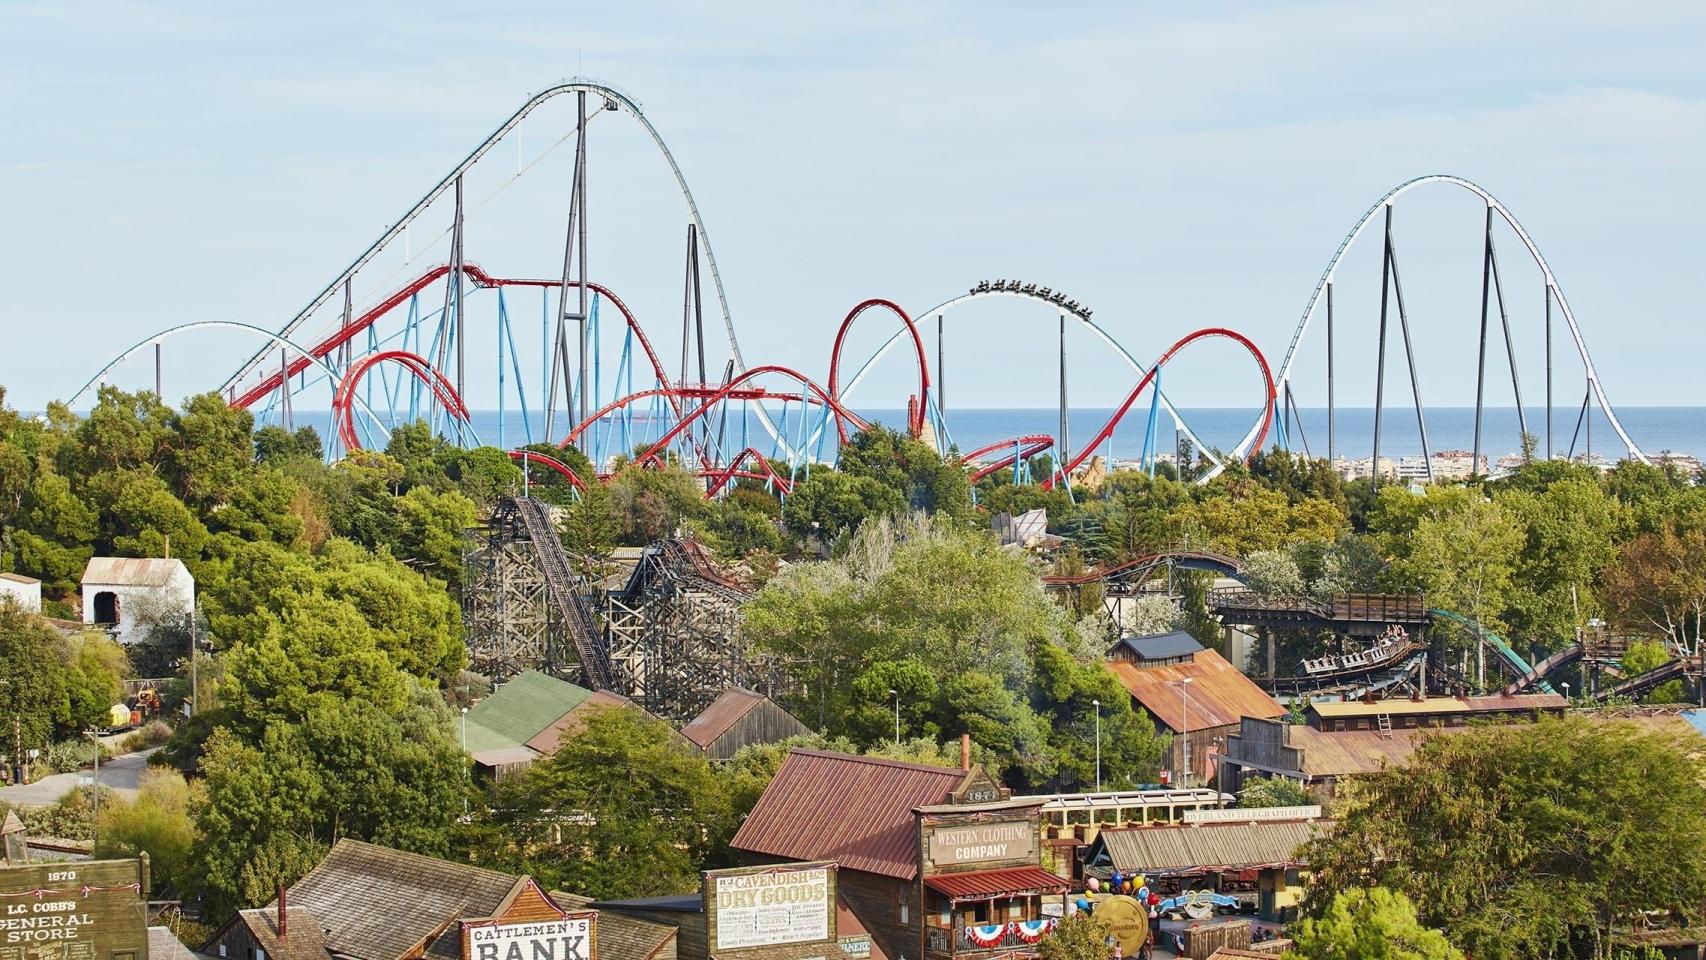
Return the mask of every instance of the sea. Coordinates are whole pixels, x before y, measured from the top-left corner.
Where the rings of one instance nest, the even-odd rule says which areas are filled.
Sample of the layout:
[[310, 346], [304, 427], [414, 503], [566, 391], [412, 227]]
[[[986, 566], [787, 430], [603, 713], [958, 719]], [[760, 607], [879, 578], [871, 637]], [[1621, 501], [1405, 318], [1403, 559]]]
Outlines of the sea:
[[[1545, 407], [1526, 409], [1521, 419], [1515, 407], [1487, 407], [1483, 412], [1481, 450], [1491, 460], [1520, 452], [1522, 428], [1537, 439], [1537, 453], [1562, 457], [1588, 454], [1614, 461], [1627, 456], [1627, 449], [1601, 410], [1553, 408], [1549, 435]], [[1373, 408], [1340, 408], [1333, 418], [1331, 437], [1326, 408], [1299, 408], [1288, 420], [1285, 442], [1290, 449], [1319, 457], [1329, 453], [1354, 460], [1372, 455], [1375, 418]], [[1668, 452], [1706, 458], [1706, 406], [1620, 407], [1615, 413], [1628, 435], [1648, 456]], [[1028, 434], [1056, 434], [1060, 417], [1057, 409], [1017, 408], [950, 408], [945, 416], [948, 437], [962, 452]], [[1255, 424], [1257, 413], [1247, 409], [1180, 407], [1180, 418], [1204, 445], [1223, 450], [1232, 449]], [[480, 443], [513, 447], [544, 438], [543, 424], [537, 413], [530, 421], [517, 411], [474, 410], [471, 424]], [[1476, 415], [1472, 407], [1436, 407], [1426, 411], [1427, 449], [1431, 452], [1472, 449]], [[1386, 408], [1381, 419], [1381, 456], [1410, 456], [1422, 453], [1421, 435], [1413, 408]], [[1146, 403], [1133, 408], [1097, 451], [1116, 460], [1136, 460], [1142, 455], [1150, 412]], [[617, 426], [603, 431], [597, 443], [606, 456], [656, 437], [666, 425], [636, 412], [625, 439]], [[720, 427], [729, 450], [749, 446], [770, 454], [776, 445], [753, 413], [743, 427], [736, 416]], [[1104, 408], [1073, 408], [1068, 417], [1069, 450], [1076, 451], [1098, 433], [1114, 411]], [[1157, 412], [1155, 452], [1172, 453], [1180, 436], [1171, 417], [1163, 410]], [[905, 412], [897, 409], [858, 409], [867, 420], [898, 428], [905, 424]], [[801, 424], [776, 421], [793, 443], [811, 434], [817, 423]], [[295, 423], [311, 423], [326, 434], [327, 413], [298, 411]], [[1269, 429], [1267, 446], [1279, 441], [1277, 429]], [[564, 418], [559, 414], [554, 430], [561, 439]]]

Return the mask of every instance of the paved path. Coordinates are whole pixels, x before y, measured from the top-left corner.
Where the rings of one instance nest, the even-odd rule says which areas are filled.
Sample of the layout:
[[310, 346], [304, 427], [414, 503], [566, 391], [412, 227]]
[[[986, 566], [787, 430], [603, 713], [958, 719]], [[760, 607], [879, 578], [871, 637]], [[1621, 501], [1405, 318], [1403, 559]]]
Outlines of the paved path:
[[[28, 784], [0, 788], [0, 801], [15, 805], [50, 805], [84, 781], [90, 771], [83, 771], [53, 775]], [[125, 799], [134, 799], [142, 771], [146, 768], [148, 757], [160, 748], [151, 748], [139, 752], [120, 755], [102, 763], [100, 767], [100, 783]]]

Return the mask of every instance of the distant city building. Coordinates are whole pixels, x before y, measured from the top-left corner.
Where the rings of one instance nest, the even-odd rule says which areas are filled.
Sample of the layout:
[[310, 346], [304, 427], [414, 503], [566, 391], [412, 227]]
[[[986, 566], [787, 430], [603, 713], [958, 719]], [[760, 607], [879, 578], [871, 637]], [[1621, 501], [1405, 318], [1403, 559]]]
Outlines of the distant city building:
[[82, 619], [84, 623], [106, 627], [122, 643], [131, 643], [141, 639], [139, 628], [193, 615], [195, 607], [195, 580], [182, 562], [173, 558], [140, 558], [94, 557], [89, 560], [81, 579]]
[[33, 613], [41, 613], [41, 581], [13, 573], [0, 572], [0, 604], [10, 601], [23, 611]]
[[1697, 479], [1704, 469], [1701, 460], [1695, 456], [1667, 451], [1662, 451], [1651, 458], [1656, 465], [1673, 467], [1686, 477]]

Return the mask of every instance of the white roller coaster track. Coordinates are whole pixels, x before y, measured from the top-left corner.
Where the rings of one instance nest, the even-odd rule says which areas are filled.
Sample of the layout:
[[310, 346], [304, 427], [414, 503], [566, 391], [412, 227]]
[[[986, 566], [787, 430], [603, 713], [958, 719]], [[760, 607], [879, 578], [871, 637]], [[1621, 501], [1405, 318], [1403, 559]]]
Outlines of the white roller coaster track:
[[[228, 320], [210, 320], [189, 322], [168, 328], [141, 340], [114, 357], [66, 401], [68, 407], [74, 407], [78, 400], [92, 388], [103, 383], [112, 370], [143, 348], [187, 332], [209, 329], [233, 329], [260, 334], [274, 344], [302, 354], [323, 370], [334, 390], [340, 378], [339, 373], [324, 361], [314, 357], [305, 349], [285, 336], [259, 326]], [[389, 436], [389, 430], [364, 400], [358, 395], [352, 397], [374, 425], [385, 435]], [[268, 352], [268, 348], [263, 348], [263, 353]]]
[[[1541, 272], [1566, 323], [1583, 365], [1587, 381], [1602, 411], [1631, 456], [1643, 463], [1651, 463], [1623, 427], [1607, 397], [1572, 311], [1549, 265], [1524, 227], [1499, 200], [1479, 185], [1465, 178], [1449, 175], [1435, 174], [1415, 178], [1395, 186], [1372, 205], [1340, 243], [1310, 296], [1276, 377], [1276, 386], [1282, 393], [1289, 380], [1302, 340], [1308, 329], [1324, 289], [1331, 282], [1344, 255], [1382, 209], [1392, 204], [1403, 194], [1419, 186], [1434, 183], [1445, 183], [1467, 190], [1482, 199], [1514, 231]], [[1256, 431], [1252, 429], [1234, 452], [1240, 454], [1253, 442]]]
[[[601, 97], [628, 113], [642, 126], [667, 162], [698, 234], [698, 243], [710, 272], [731, 352], [739, 371], [748, 369], [740, 350], [720, 273], [705, 224], [681, 169], [660, 134], [643, 113], [638, 102], [623, 91], [607, 83], [586, 78], [576, 78], [546, 89], [530, 98], [349, 265], [318, 293], [278, 334], [289, 338], [339, 292], [345, 281], [352, 278], [398, 237], [460, 178], [518, 126], [533, 111], [547, 101], [564, 94], [585, 93]], [[266, 351], [263, 347], [220, 386], [223, 393], [261, 367]], [[774, 430], [762, 408], [759, 413], [767, 428]]]

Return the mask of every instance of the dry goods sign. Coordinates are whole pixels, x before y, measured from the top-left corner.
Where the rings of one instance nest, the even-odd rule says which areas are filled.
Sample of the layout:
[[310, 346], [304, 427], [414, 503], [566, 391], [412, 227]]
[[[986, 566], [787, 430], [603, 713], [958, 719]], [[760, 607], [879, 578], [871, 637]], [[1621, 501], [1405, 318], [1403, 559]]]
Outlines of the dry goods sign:
[[820, 865], [803, 869], [771, 870], [760, 872], [713, 872], [707, 876], [713, 901], [716, 949], [721, 951], [828, 940], [832, 939], [831, 867]]
[[587, 914], [553, 920], [485, 926], [470, 926], [467, 931], [467, 960], [593, 960], [593, 918]]

